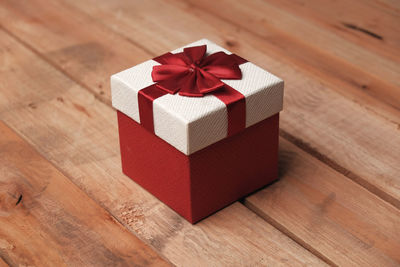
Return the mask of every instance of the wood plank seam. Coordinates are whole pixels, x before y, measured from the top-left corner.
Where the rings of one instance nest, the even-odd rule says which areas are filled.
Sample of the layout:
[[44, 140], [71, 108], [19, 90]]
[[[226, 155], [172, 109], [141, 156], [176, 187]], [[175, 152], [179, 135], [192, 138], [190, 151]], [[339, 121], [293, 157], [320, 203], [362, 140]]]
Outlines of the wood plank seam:
[[[14, 134], [20, 138], [25, 142], [30, 145], [31, 149], [35, 151], [43, 160], [46, 160], [49, 165], [56, 169], [59, 173], [67, 178], [78, 190], [84, 194], [94, 202], [98, 206], [102, 209], [106, 211], [108, 216], [122, 227], [127, 228], [125, 224], [119, 219], [112, 214], [102, 203], [97, 201], [84, 190], [79, 187], [69, 175], [51, 161], [47, 159], [47, 157], [37, 150], [33, 144], [31, 144], [29, 140], [17, 132], [13, 127], [9, 125], [4, 121], [0, 120], [0, 124], [3, 124], [7, 127], [12, 130]], [[137, 238], [150, 249], [162, 259], [171, 266], [176, 266], [168, 260], [166, 257], [157, 251], [144, 240], [129, 229], [128, 229], [127, 233]], [[22, 201], [23, 195], [20, 195], [15, 205], [17, 205]], [[12, 264], [8, 262], [5, 258], [0, 258], [4, 260], [10, 267]]]
[[12, 266], [10, 265], [12, 264], [8, 262], [5, 258], [6, 257], [0, 256], [0, 267]]
[[385, 115], [378, 112], [372, 108], [366, 105], [364, 105], [358, 101], [354, 99], [352, 99], [353, 103], [357, 104], [358, 105], [364, 109], [368, 112], [374, 114], [374, 115], [379, 117], [383, 119], [389, 123], [394, 125], [396, 126], [399, 131], [400, 129], [400, 124], [399, 122], [392, 119], [386, 116]]
[[37, 56], [48, 64], [53, 67], [71, 80], [73, 81], [83, 88], [84, 88], [94, 95], [94, 97], [103, 103], [110, 106], [112, 102], [108, 99], [103, 97], [101, 94], [97, 93], [84, 83], [76, 79], [62, 68], [61, 67], [50, 60], [45, 56], [42, 54], [32, 46], [11, 32], [6, 28], [2, 25], [0, 23], [0, 30], [4, 31], [5, 33], [32, 52]]
[[[305, 19], [310, 22], [316, 23], [323, 28], [331, 30], [336, 34], [338, 34], [346, 40], [359, 45], [363, 42], [369, 50], [378, 53], [388, 59], [393, 58], [399, 59], [397, 51], [396, 54], [391, 53], [394, 49], [393, 39], [391, 39], [388, 32], [382, 32], [378, 29], [381, 24], [385, 25], [386, 20], [384, 19], [376, 24], [365, 24], [366, 20], [373, 20], [372, 14], [365, 14], [365, 20], [363, 21], [359, 21], [356, 14], [351, 15], [355, 10], [359, 10], [360, 13], [368, 13], [368, 11], [375, 11], [375, 14], [380, 14], [380, 16], [394, 17], [398, 15], [393, 7], [385, 10], [381, 8], [383, 6], [372, 6], [376, 3], [370, 3], [363, 1], [352, 1], [351, 10], [346, 10], [346, 12], [342, 12], [342, 16], [335, 16], [338, 9], [343, 8], [343, 3], [339, 2], [336, 5], [332, 3], [325, 8], [327, 10], [332, 7], [337, 7], [336, 10], [330, 10], [328, 18], [325, 18], [324, 14], [319, 14], [318, 8], [314, 9], [312, 7], [317, 2], [309, 2], [307, 7], [299, 7], [299, 11], [294, 7], [300, 3], [295, 1], [290, 7], [286, 6], [288, 2], [266, 1], [262, 1], [266, 4], [271, 4], [292, 15]], [[380, 44], [385, 46], [389, 49], [381, 48], [386, 51], [380, 51], [379, 46], [374, 47], [373, 43], [376, 45]], [[357, 27], [364, 30], [351, 29]], [[310, 15], [307, 19], [307, 9]], [[323, 1], [319, 6], [324, 6]], [[372, 33], [373, 35], [366, 34], [368, 32]], [[364, 5], [365, 9], [360, 10]], [[336, 20], [331, 20], [334, 16]], [[348, 27], [347, 27], [343, 24], [348, 24]], [[373, 38], [374, 34], [378, 36], [374, 37]], [[292, 12], [296, 10], [298, 12]]]
[[[309, 245], [338, 265], [385, 266], [398, 266], [400, 259], [397, 252], [399, 247], [398, 223], [400, 214], [398, 209], [388, 204], [364, 188], [325, 165], [319, 164], [319, 160], [314, 158], [291, 143], [285, 140], [281, 140], [281, 150], [280, 173], [282, 178], [279, 183], [275, 183], [257, 193], [246, 198], [244, 204], [265, 218], [274, 220], [277, 228], [288, 229], [294, 235], [293, 239], [299, 238], [300, 242]], [[391, 256], [393, 260], [385, 263], [373, 260], [375, 246]], [[386, 211], [390, 211], [385, 218], [380, 217]], [[382, 235], [375, 231], [381, 227]], [[324, 236], [322, 232], [330, 232]], [[332, 190], [333, 184], [337, 190]], [[385, 231], [390, 228], [390, 234]], [[329, 245], [331, 240], [335, 245]], [[359, 243], [363, 244], [360, 250]], [[303, 216], [307, 213], [311, 216]], [[379, 207], [380, 203], [385, 204]], [[349, 256], [353, 252], [353, 257]]]
[[258, 207], [249, 202], [245, 199], [239, 201], [241, 204], [247, 208], [252, 212], [263, 219], [270, 224], [275, 228], [287, 236], [305, 249], [319, 258], [326, 263], [331, 266], [339, 266], [333, 262], [332, 261], [310, 245], [305, 242], [288, 229], [274, 219], [270, 216], [267, 215], [267, 213], [262, 212]]
[[[149, 244], [139, 235], [137, 235], [126, 226], [125, 222], [121, 220], [117, 217], [105, 206], [100, 202], [97, 201], [87, 192], [79, 187], [69, 175], [56, 165], [50, 161], [41, 153], [35, 149], [35, 151], [39, 154], [45, 159], [62, 174], [66, 177], [78, 188], [84, 193], [98, 205], [106, 211], [111, 218], [117, 222], [122, 226], [127, 229], [129, 233], [137, 238], [142, 242], [150, 247], [157, 255], [168, 263], [172, 266], [175, 266], [170, 260], [156, 250]], [[26, 138], [20, 135], [28, 144], [33, 145]], [[15, 129], [13, 129], [14, 131], [15, 133]]]
[[327, 156], [322, 154], [318, 150], [302, 140], [296, 137], [284, 130], [280, 128], [280, 136], [293, 144], [313, 157], [317, 159], [334, 170], [340, 173], [344, 176], [363, 187], [389, 204], [396, 208], [400, 210], [400, 200], [396, 199], [367, 181], [363, 179], [358, 175], [340, 165], [335, 161]]

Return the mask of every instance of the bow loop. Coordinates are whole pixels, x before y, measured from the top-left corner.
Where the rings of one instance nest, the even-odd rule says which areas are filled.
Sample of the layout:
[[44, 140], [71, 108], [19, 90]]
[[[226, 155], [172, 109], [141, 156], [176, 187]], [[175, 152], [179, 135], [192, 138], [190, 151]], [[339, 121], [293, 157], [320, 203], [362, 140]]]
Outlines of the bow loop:
[[153, 81], [156, 82], [160, 82], [165, 80], [174, 79], [178, 77], [176, 76], [184, 76], [189, 71], [187, 67], [186, 66], [174, 65], [159, 65], [153, 67], [152, 76]]
[[242, 75], [241, 71], [236, 61], [229, 55], [223, 52], [218, 52], [206, 57], [206, 45], [190, 47], [184, 49], [182, 53], [173, 54], [169, 53], [157, 58], [157, 61], [163, 65], [153, 66], [152, 77], [153, 81], [156, 82], [156, 86], [169, 93], [173, 94], [179, 91], [179, 95], [190, 96], [202, 96], [207, 93], [216, 91], [225, 85], [220, 79], [241, 79]]
[[162, 64], [163, 65], [174, 65], [185, 66], [189, 63], [187, 59], [182, 53], [174, 54], [173, 54], [169, 52], [161, 56], [154, 58], [154, 60]]
[[242, 78], [242, 74], [240, 69], [238, 65], [237, 64], [235, 65], [230, 66], [218, 65], [211, 65], [201, 68], [205, 71], [211, 74], [220, 79], [240, 79]]
[[203, 60], [201, 66], [214, 65], [219, 65], [228, 66], [237, 65], [237, 63], [234, 59], [234, 58], [224, 52], [220, 51], [210, 55]]
[[184, 54], [191, 62], [192, 63], [198, 64], [203, 58], [206, 52], [206, 45], [202, 45], [204, 46], [192, 47], [184, 48], [183, 54], [184, 52]]

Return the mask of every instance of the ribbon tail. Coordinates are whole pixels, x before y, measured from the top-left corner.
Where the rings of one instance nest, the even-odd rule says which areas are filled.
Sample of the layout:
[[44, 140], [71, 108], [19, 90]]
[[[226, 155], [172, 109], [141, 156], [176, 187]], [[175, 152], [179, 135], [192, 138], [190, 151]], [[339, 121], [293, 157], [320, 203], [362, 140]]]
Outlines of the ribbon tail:
[[190, 59], [191, 63], [196, 63], [200, 61], [204, 56], [206, 52], [206, 45], [201, 45], [203, 46], [190, 47], [184, 48], [184, 49], [183, 53], [187, 56], [186, 57]]

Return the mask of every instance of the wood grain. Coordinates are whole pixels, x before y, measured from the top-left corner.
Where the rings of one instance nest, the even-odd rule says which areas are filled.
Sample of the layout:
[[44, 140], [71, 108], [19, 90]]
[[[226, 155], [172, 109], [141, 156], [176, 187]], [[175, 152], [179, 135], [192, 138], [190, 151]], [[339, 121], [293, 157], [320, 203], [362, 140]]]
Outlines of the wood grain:
[[[273, 70], [277, 68], [273, 65], [279, 64], [284, 73], [294, 65], [298, 65], [296, 72], [301, 74], [299, 78], [310, 79], [315, 83], [324, 85], [355, 101], [393, 121], [399, 122], [400, 111], [389, 104], [385, 104], [375, 98], [384, 98], [395, 103], [391, 97], [384, 97], [382, 93], [386, 91], [388, 95], [395, 94], [399, 90], [389, 90], [394, 85], [388, 85], [386, 81], [370, 75], [342, 59], [333, 57], [339, 55], [346, 55], [347, 59], [355, 61], [360, 66], [366, 66], [365, 62], [374, 61], [373, 67], [378, 70], [383, 68], [387, 65], [387, 61], [380, 59], [362, 48], [352, 45], [348, 42], [344, 44], [337, 44], [338, 40], [319, 28], [308, 29], [308, 35], [314, 35], [324, 33], [319, 44], [328, 44], [335, 41], [331, 50], [334, 55], [330, 56], [320, 48], [312, 50], [309, 43], [300, 42], [291, 36], [273, 28], [274, 24], [266, 28], [264, 36], [249, 34], [239, 25], [232, 25], [223, 20], [214, 17], [223, 15], [223, 8], [214, 9], [214, 13], [202, 12], [195, 6], [178, 1], [164, 3], [159, 1], [150, 3], [117, 1], [109, 1], [95, 2], [87, 0], [74, 7], [94, 16], [106, 26], [109, 26], [145, 49], [150, 51], [154, 54], [159, 54], [197, 39], [208, 37], [231, 49], [246, 53], [253, 61], [257, 61]], [[397, 65], [392, 64], [387, 68], [392, 77], [399, 73]], [[162, 14], [155, 12], [157, 5], [168, 11]], [[291, 21], [288, 27], [299, 23]], [[175, 14], [173, 21], [168, 14]], [[196, 25], [196, 31], [192, 31], [192, 25]], [[252, 16], [243, 21], [252, 21]], [[178, 5], [178, 10], [170, 4]], [[195, 17], [200, 12], [200, 19]], [[141, 12], [136, 12], [139, 6]], [[173, 41], [174, 45], [167, 45]], [[178, 23], [183, 20], [187, 23]], [[220, 11], [215, 13], [215, 9]], [[260, 52], [265, 54], [260, 56]], [[266, 24], [265, 18], [262, 19]], [[267, 57], [276, 57], [272, 59]]]
[[[213, 2], [209, 1], [89, 1], [72, 2], [60, 0], [49, 2], [36, 0], [30, 3], [5, 1], [0, 4], [0, 25], [8, 34], [1, 33], [0, 77], [3, 88], [16, 88], [0, 91], [0, 116], [90, 196], [112, 213], [117, 219], [166, 258], [179, 265], [227, 264], [232, 265], [323, 264], [280, 232], [285, 234], [331, 265], [365, 265], [386, 266], [399, 265], [399, 214], [400, 200], [400, 134], [398, 41], [397, 36], [395, 3], [390, 1], [355, 1], [347, 13], [342, 2], [337, 4], [314, 1], [312, 6], [296, 0], [292, 6], [286, 1]], [[113, 111], [98, 101], [110, 104], [109, 75], [147, 59], [204, 37], [212, 40], [282, 77], [286, 82], [285, 109], [282, 113], [281, 136], [282, 180], [246, 199], [244, 204], [281, 231], [275, 229], [237, 202], [194, 227], [189, 225], [174, 213], [120, 173], [117, 133]], [[326, 3], [332, 11], [321, 10]], [[382, 40], [362, 30], [377, 34]], [[224, 3], [230, 5], [229, 9], [222, 8]]]
[[400, 5], [399, 1], [395, 0], [368, 0], [369, 3], [372, 7], [377, 8], [386, 12], [394, 14], [398, 14], [400, 11]]
[[9, 266], [0, 256], [0, 267], [8, 267]]
[[377, 197], [337, 172], [322, 164], [317, 160], [287, 141], [281, 139], [280, 146], [280, 172], [281, 180], [246, 199], [244, 204], [266, 219], [279, 229], [328, 262], [341, 266], [398, 266], [400, 262], [400, 211]]
[[13, 131], [0, 121], [0, 227], [0, 256], [8, 263], [14, 266], [20, 265], [53, 266], [87, 265], [106, 266], [136, 266], [140, 265], [161, 266], [170, 266], [146, 245], [129, 232], [108, 213], [84, 193]]
[[[329, 83], [330, 79], [312, 77], [301, 68], [294, 67], [291, 61], [286, 59], [279, 48], [274, 43], [241, 30], [222, 20], [205, 12], [178, 2], [172, 2], [154, 1], [141, 3], [117, 1], [91, 2], [87, 0], [74, 7], [89, 13], [99, 21], [107, 23], [110, 27], [134, 42], [136, 47], [137, 40], [141, 40], [141, 45], [155, 55], [160, 54], [194, 40], [206, 37], [225, 45], [233, 51], [270, 70], [286, 81], [285, 104], [281, 125], [283, 136], [355, 181], [394, 205], [400, 208], [400, 182], [399, 178], [400, 168], [397, 160], [400, 156], [400, 145], [399, 124], [382, 118], [376, 114], [376, 109], [370, 109], [369, 102], [358, 103], [348, 99], [337, 93], [335, 89], [338, 85]], [[17, 29], [27, 24], [22, 17], [20, 24], [8, 26], [25, 39], [27, 37]], [[80, 78], [75, 70], [79, 67], [72, 64], [69, 68], [64, 68], [73, 78]], [[394, 120], [400, 118], [398, 111], [392, 109], [389, 113]], [[56, 12], [57, 8], [46, 5], [48, 16]], [[55, 46], [60, 45], [55, 38], [51, 38], [45, 42]], [[85, 85], [90, 88], [95, 88], [98, 78]], [[65, 11], [76, 12], [67, 5], [60, 3]], [[96, 35], [93, 42], [99, 42], [106, 37]], [[93, 22], [86, 27], [100, 27], [97, 23]], [[41, 40], [32, 40], [39, 43], [35, 47], [43, 46]], [[61, 29], [67, 28], [61, 23], [57, 26]], [[160, 8], [164, 13], [153, 13]], [[77, 34], [75, 30], [67, 33], [73, 35]], [[175, 14], [172, 22], [169, 14]], [[196, 25], [196, 31], [192, 31], [192, 25]], [[107, 99], [109, 91], [102, 96]], [[36, 17], [35, 12], [30, 12], [31, 16]], [[386, 140], [391, 140], [391, 145], [387, 144]], [[47, 51], [38, 51], [45, 55]], [[44, 17], [43, 8], [40, 15]], [[183, 20], [187, 23], [176, 23]], [[54, 62], [49, 55], [48, 60]], [[247, 42], [240, 42], [241, 38]], [[126, 51], [128, 57], [131, 52]]]
[[[274, 6], [266, 1], [258, 0], [246, 1], [245, 5], [240, 1], [232, 3], [228, 1], [200, 1], [188, 0], [191, 4], [213, 15], [218, 16], [234, 25], [237, 25], [270, 43], [272, 36], [280, 55], [289, 59], [292, 63], [317, 76], [332, 80], [332, 83], [345, 85], [334, 88], [344, 94], [352, 94], [362, 98], [380, 101], [400, 110], [400, 95], [399, 84], [400, 69], [398, 65], [400, 57], [395, 61], [390, 49], [383, 49], [382, 45], [376, 44], [377, 50], [389, 52], [391, 57], [385, 58], [370, 51], [361, 46], [352, 43], [323, 27], [316, 25]], [[307, 3], [303, 5], [315, 7], [320, 6], [321, 10], [325, 9], [327, 13], [334, 15], [342, 10], [342, 6], [336, 4], [338, 10], [326, 9], [326, 1], [313, 1], [316, 3]], [[394, 28], [390, 31], [386, 27], [387, 35], [392, 36], [398, 34]], [[294, 8], [299, 5], [286, 3], [282, 6]], [[354, 0], [352, 7], [357, 9], [357, 4]], [[337, 18], [334, 25], [340, 25]], [[315, 14], [322, 14], [322, 12], [315, 12]], [[392, 18], [392, 25], [396, 18]], [[229, 9], [223, 8], [229, 5]], [[380, 15], [376, 11], [374, 15]], [[309, 14], [307, 18], [313, 17]], [[237, 21], [238, 17], [243, 18]], [[352, 20], [348, 20], [350, 25]]]
[[150, 57], [145, 51], [132, 45], [130, 41], [97, 23], [88, 17], [80, 15], [73, 10], [55, 2], [42, 1], [26, 3], [22, 1], [2, 1], [0, 11], [0, 26], [14, 35], [12, 27], [16, 26], [15, 37], [25, 37], [21, 41], [32, 47], [41, 57], [50, 62], [67, 76], [72, 77], [81, 85], [94, 92], [104, 101], [110, 103], [109, 84], [110, 74], [117, 72], [149, 59]]
[[[0, 87], [0, 98], [19, 100], [12, 95], [28, 94], [32, 96], [30, 100], [22, 98], [18, 104], [10, 104], [17, 108], [7, 109], [7, 102], [1, 109], [0, 118], [13, 128], [44, 156], [66, 174], [69, 178], [92, 198], [99, 203], [125, 226], [174, 264], [181, 266], [234, 265], [283, 265], [287, 263], [293, 265], [325, 265], [322, 261], [239, 203], [232, 205], [203, 221], [193, 226], [121, 173], [115, 110], [99, 101], [94, 95], [73, 82], [36, 55], [0, 31], [0, 47], [6, 47], [12, 52], [7, 52], [7, 64], [4, 68], [7, 78], [14, 86], [14, 91]], [[24, 68], [23, 75], [9, 69], [31, 64], [35, 62], [34, 68]], [[33, 74], [37, 72], [48, 73], [47, 79], [36, 79]], [[57, 83], [58, 87], [48, 90], [47, 85]]]
[[[286, 11], [293, 16], [297, 16], [301, 21], [308, 21], [351, 42], [356, 44], [361, 49], [367, 49], [387, 59], [400, 61], [400, 52], [398, 48], [400, 44], [399, 25], [399, 9], [389, 3], [383, 3], [386, 1], [370, 0], [367, 1], [359, 0], [352, 1], [350, 5], [347, 1], [331, 1], [327, 0], [319, 1], [312, 0], [308, 1], [294, 0], [296, 1], [282, 1], [270, 0], [264, 2], [267, 4], [272, 4]], [[363, 66], [368, 69], [371, 66]], [[397, 7], [399, 6], [397, 1]]]

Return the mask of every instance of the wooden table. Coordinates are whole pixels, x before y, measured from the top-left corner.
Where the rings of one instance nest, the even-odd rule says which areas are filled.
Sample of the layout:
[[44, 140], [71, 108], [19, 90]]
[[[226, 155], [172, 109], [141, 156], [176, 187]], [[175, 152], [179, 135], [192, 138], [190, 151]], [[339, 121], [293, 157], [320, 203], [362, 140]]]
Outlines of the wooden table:
[[[129, 265], [228, 266], [274, 266], [281, 265], [400, 266], [400, 2], [396, 0], [360, 0], [348, 1], [310, 0], [188, 1], [90, 0], [75, 1], [59, 0], [1, 0], [0, 5], [0, 153], [0, 265], [97, 266]], [[280, 147], [280, 180], [193, 226], [121, 173], [115, 110], [110, 107], [109, 75], [201, 38], [208, 38], [285, 79], [284, 110], [281, 114]]]

